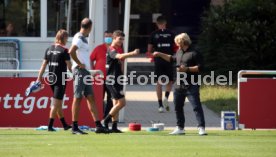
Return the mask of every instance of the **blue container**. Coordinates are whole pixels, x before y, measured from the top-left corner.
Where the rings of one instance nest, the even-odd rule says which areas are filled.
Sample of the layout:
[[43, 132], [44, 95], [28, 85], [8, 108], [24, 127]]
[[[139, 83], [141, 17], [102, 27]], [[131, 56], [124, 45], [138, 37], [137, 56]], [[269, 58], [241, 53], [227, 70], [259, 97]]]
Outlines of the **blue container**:
[[222, 111], [221, 114], [221, 126], [223, 130], [235, 130], [236, 128], [236, 113], [233, 111]]

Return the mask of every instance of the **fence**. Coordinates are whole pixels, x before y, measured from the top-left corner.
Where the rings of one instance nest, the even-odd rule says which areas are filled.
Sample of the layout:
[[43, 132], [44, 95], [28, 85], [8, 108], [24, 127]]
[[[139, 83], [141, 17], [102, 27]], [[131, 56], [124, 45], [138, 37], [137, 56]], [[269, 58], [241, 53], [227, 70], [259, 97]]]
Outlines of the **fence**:
[[[20, 55], [21, 51], [20, 50], [20, 41], [15, 39], [3, 39], [5, 40], [0, 40], [0, 69], [20, 69], [20, 64], [21, 60]], [[11, 73], [7, 74], [0, 74], [0, 76], [16, 76], [15, 74]]]

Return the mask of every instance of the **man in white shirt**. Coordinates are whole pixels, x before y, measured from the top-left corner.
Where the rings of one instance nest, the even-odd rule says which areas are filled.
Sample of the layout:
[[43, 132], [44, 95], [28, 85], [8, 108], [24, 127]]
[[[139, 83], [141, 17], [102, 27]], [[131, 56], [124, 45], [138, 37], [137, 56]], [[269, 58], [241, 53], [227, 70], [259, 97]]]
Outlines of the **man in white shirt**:
[[92, 22], [89, 18], [84, 18], [81, 22], [81, 27], [80, 32], [76, 33], [73, 39], [71, 48], [70, 48], [69, 52], [73, 61], [73, 66], [72, 66], [74, 78], [74, 98], [72, 106], [72, 119], [73, 123], [72, 128], [72, 133], [75, 134], [88, 134], [85, 132], [81, 131], [78, 127], [78, 122], [80, 107], [80, 103], [81, 101], [83, 96], [85, 96], [87, 100], [89, 110], [96, 124], [96, 133], [108, 133], [109, 131], [102, 126], [99, 120], [98, 112], [95, 104], [93, 91], [92, 88], [91, 82], [92, 82], [91, 77], [92, 77], [89, 71], [90, 67], [90, 52], [88, 43], [87, 38], [92, 29]]

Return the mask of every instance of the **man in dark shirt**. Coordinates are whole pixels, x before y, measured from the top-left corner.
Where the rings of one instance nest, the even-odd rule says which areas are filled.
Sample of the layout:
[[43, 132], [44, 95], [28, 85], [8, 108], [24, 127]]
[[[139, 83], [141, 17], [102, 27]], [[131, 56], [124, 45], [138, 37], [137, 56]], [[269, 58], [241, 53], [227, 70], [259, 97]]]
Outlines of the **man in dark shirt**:
[[53, 98], [53, 107], [51, 107], [48, 127], [48, 131], [54, 131], [53, 126], [54, 120], [57, 114], [59, 118], [63, 125], [65, 131], [71, 128], [65, 121], [64, 116], [62, 111], [62, 107], [63, 97], [65, 93], [66, 86], [66, 82], [63, 82], [63, 78], [62, 75], [67, 72], [67, 67], [71, 72], [71, 66], [70, 55], [68, 54], [68, 50], [65, 46], [67, 42], [68, 38], [68, 33], [64, 30], [59, 30], [56, 36], [56, 40], [54, 45], [51, 46], [46, 50], [44, 60], [41, 66], [37, 80], [37, 81], [41, 82], [42, 80], [42, 76], [44, 72], [47, 65], [49, 66], [49, 82], [54, 95]]
[[[155, 67], [154, 70], [155, 75], [157, 75], [156, 81], [157, 85], [156, 86], [156, 90], [159, 106], [159, 112], [164, 112], [164, 106], [168, 112], [169, 110], [168, 98], [172, 87], [173, 81], [173, 64], [161, 58], [154, 58]], [[148, 45], [148, 52], [152, 53], [155, 51], [161, 52], [169, 55], [173, 55], [174, 53], [174, 35], [171, 31], [166, 28], [166, 19], [162, 16], [158, 16], [156, 24], [159, 30], [154, 31], [150, 36], [149, 42]], [[166, 90], [164, 98], [162, 102], [162, 86], [160, 81], [165, 81], [163, 80], [159, 80], [158, 78], [163, 75], [166, 76], [169, 80], [167, 81], [169, 81], [166, 85]]]
[[[184, 128], [185, 124], [184, 109], [183, 111], [185, 99], [187, 97], [192, 106], [195, 113], [198, 124], [198, 130], [199, 135], [208, 135], [205, 131], [205, 120], [201, 102], [200, 101], [199, 87], [198, 80], [192, 78], [197, 78], [197, 77], [202, 69], [203, 65], [202, 56], [197, 52], [192, 49], [191, 45], [191, 41], [189, 37], [186, 33], [182, 33], [175, 37], [175, 42], [179, 48], [179, 49], [175, 56], [169, 55], [162, 53], [158, 52], [154, 52], [153, 57], [160, 57], [168, 61], [172, 62], [176, 62], [177, 68], [177, 78], [175, 84], [174, 96], [174, 100], [177, 122], [177, 126], [174, 131], [170, 133], [172, 135], [183, 134], [185, 133]], [[180, 72], [187, 77], [180, 77]]]
[[123, 89], [123, 85], [121, 81], [120, 83], [118, 78], [123, 75], [122, 65], [124, 64], [122, 63], [124, 59], [129, 57], [134, 56], [139, 54], [139, 49], [135, 49], [133, 52], [125, 53], [121, 53], [122, 49], [122, 45], [124, 40], [124, 36], [125, 36], [123, 32], [119, 30], [115, 30], [113, 34], [113, 40], [111, 45], [108, 49], [107, 56], [107, 63], [108, 67], [106, 80], [106, 84], [107, 88], [111, 94], [113, 101], [113, 106], [111, 110], [107, 116], [105, 117], [104, 122], [105, 127], [108, 128], [108, 123], [112, 118], [112, 127], [111, 132], [116, 133], [122, 133], [117, 127], [118, 115], [119, 111], [124, 107], [126, 103], [125, 101], [125, 97]]

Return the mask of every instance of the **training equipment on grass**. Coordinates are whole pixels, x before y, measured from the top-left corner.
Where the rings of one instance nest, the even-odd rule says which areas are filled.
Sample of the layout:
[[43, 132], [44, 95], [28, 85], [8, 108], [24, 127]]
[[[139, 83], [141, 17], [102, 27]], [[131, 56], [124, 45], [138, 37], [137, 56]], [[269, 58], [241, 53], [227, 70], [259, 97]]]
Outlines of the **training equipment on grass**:
[[[48, 126], [40, 126], [36, 128], [35, 129], [35, 130], [40, 131], [48, 130]], [[61, 129], [58, 128], [52, 128], [57, 131]]]
[[141, 131], [141, 124], [137, 123], [129, 123], [129, 130], [132, 131]]
[[164, 129], [165, 124], [163, 123], [153, 123], [152, 126], [154, 128], [158, 128], [159, 131], [163, 131]]
[[[88, 130], [86, 131], [90, 130], [90, 127], [89, 126], [81, 125], [83, 126], [79, 126], [79, 129], [84, 130]], [[92, 132], [94, 130], [95, 132], [95, 129], [91, 129]]]
[[155, 128], [151, 127], [146, 129], [148, 130], [146, 131], [150, 132], [154, 132], [159, 131], [159, 128]]
[[36, 81], [32, 81], [29, 86], [26, 90], [25, 92], [25, 96], [29, 96], [32, 92], [33, 93], [40, 91], [42, 88], [43, 90], [43, 87], [41, 83], [41, 82]]
[[222, 130], [235, 130], [236, 128], [236, 112], [234, 111], [222, 111], [221, 114], [221, 126]]

